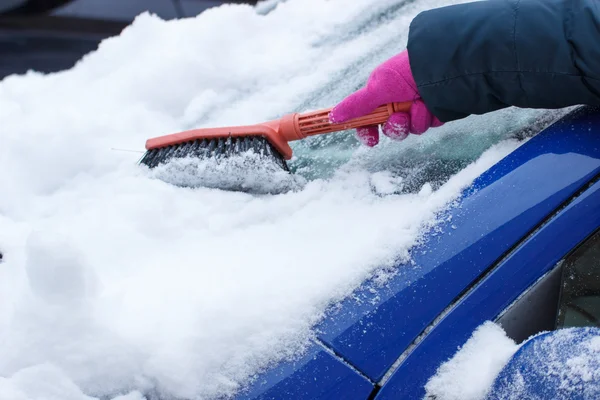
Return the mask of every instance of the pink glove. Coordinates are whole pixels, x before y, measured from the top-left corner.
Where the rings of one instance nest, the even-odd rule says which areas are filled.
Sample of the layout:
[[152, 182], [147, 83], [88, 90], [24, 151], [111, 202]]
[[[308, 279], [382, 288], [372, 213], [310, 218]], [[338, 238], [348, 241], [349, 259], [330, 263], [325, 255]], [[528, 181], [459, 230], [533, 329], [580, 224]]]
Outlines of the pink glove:
[[[382, 130], [385, 135], [395, 140], [403, 140], [411, 133], [420, 135], [430, 128], [439, 126], [443, 124], [429, 111], [420, 96], [410, 68], [408, 52], [405, 50], [377, 67], [370, 76], [365, 87], [348, 96], [344, 100], [334, 107], [330, 114], [330, 121], [334, 123], [341, 123], [368, 114], [379, 106], [387, 103], [411, 101], [413, 102], [409, 113], [399, 112], [392, 115], [383, 126]], [[357, 129], [357, 137], [364, 144], [371, 147], [377, 145], [379, 141], [379, 133], [378, 126], [366, 126]]]

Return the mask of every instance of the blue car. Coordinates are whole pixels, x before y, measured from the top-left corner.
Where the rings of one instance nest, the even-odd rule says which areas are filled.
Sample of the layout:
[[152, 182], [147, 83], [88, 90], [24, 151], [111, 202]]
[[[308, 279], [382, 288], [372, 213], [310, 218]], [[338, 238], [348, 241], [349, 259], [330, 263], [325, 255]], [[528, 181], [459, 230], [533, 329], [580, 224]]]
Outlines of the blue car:
[[451, 358], [481, 324], [491, 320], [499, 324], [514, 341], [520, 343], [537, 333], [571, 327], [600, 326], [600, 128], [600, 109], [583, 107], [575, 110], [535, 136], [484, 173], [464, 192], [458, 204], [444, 215], [445, 222], [429, 235], [423, 244], [411, 251], [413, 265], [398, 268], [399, 272], [384, 289], [374, 294], [367, 282], [317, 327], [318, 336], [303, 359], [277, 365], [256, 379], [252, 387], [239, 395], [238, 399], [422, 399], [425, 394], [424, 385], [443, 362]]
[[[418, 247], [411, 249], [411, 265], [397, 265], [397, 272], [382, 289], [372, 290], [376, 283], [367, 281], [350, 297], [330, 310], [327, 316], [316, 328], [317, 336], [302, 358], [276, 365], [256, 378], [252, 386], [238, 395], [238, 399], [360, 399], [366, 400], [422, 399], [425, 394], [424, 386], [441, 364], [453, 356], [479, 326], [490, 320], [499, 324], [514, 341], [521, 343], [536, 334], [572, 327], [600, 327], [600, 109], [582, 106], [530, 139], [483, 174], [463, 193], [459, 201], [439, 219], [445, 222], [435, 228]], [[147, 9], [167, 18], [189, 15], [216, 1], [170, 0], [142, 1], [112, 0], [116, 6], [93, 8], [98, 1], [40, 1], [0, 0], [0, 57], [0, 77], [32, 68], [47, 72], [68, 68], [82, 55], [93, 49], [102, 38], [118, 33], [137, 13]]]

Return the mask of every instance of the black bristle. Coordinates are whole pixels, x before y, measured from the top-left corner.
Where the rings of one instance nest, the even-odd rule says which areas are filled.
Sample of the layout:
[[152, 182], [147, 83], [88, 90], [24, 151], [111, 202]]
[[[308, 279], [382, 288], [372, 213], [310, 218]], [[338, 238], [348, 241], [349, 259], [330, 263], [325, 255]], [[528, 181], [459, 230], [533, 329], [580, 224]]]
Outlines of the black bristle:
[[182, 143], [175, 146], [175, 149], [171, 157], [174, 158], [180, 158], [185, 155], [184, 154], [187, 143]]
[[173, 156], [173, 157], [178, 158], [182, 158], [186, 157], [190, 155], [190, 149], [194, 143], [195, 142], [186, 142], [188, 143], [183, 143], [179, 145], [179, 147]]
[[142, 163], [146, 165], [151, 168], [152, 168], [158, 165], [160, 161], [163, 157], [166, 150], [167, 149], [154, 149], [154, 156], [147, 159], [146, 158], [142, 160]]
[[212, 157], [217, 147], [217, 140], [213, 139], [209, 140], [208, 139], [207, 148], [206, 146], [207, 151], [206, 152], [205, 157]]
[[233, 144], [231, 148], [231, 152], [234, 154], [238, 154], [242, 153], [242, 141], [240, 140], [236, 140]]
[[162, 148], [158, 149], [158, 151], [155, 157], [153, 158], [151, 163], [147, 164], [150, 168], [157, 166], [161, 163], [161, 160], [164, 160], [166, 155], [170, 152], [171, 148], [169, 147], [165, 147], [167, 148]]
[[220, 158], [225, 152], [226, 146], [225, 140], [223, 138], [219, 138], [216, 142], [216, 147], [214, 151], [214, 155], [216, 158]]
[[172, 159], [178, 148], [178, 145], [171, 145], [173, 146], [168, 146], [166, 151], [165, 153], [159, 162], [159, 163], [163, 163], [167, 161], [165, 160], [169, 160]]
[[229, 157], [233, 156], [243, 153], [240, 151], [240, 147], [239, 145], [240, 141], [236, 138], [229, 138], [228, 140], [229, 142], [227, 146], [227, 153]]
[[265, 146], [263, 146], [261, 142], [253, 139], [251, 142], [252, 148], [253, 150], [261, 155], [265, 156]]
[[231, 142], [230, 138], [223, 138], [219, 140], [220, 153], [219, 155], [220, 157], [225, 158], [230, 157]]
[[209, 142], [211, 142], [207, 139], [202, 139], [196, 151], [196, 157], [201, 158], [205, 158], [209, 156]]
[[153, 159], [155, 158], [159, 151], [158, 149], [154, 149], [147, 151], [144, 155], [140, 163], [147, 165], [151, 164]]
[[200, 142], [199, 140], [195, 140], [192, 144], [189, 149], [189, 154], [187, 154], [191, 157], [196, 157], [197, 155], [198, 148], [200, 144]]
[[284, 170], [290, 171], [285, 160], [266, 138], [262, 137], [226, 137], [228, 138], [205, 139], [196, 139], [196, 140], [166, 147], [147, 151], [139, 163], [152, 168], [177, 158], [190, 157], [204, 159], [213, 157], [219, 159], [231, 157], [240, 154], [251, 151], [274, 162]]
[[243, 152], [245, 152], [249, 150], [250, 149], [249, 144], [249, 138], [243, 137], [245, 138], [241, 138], [238, 142], [240, 143], [240, 150]]

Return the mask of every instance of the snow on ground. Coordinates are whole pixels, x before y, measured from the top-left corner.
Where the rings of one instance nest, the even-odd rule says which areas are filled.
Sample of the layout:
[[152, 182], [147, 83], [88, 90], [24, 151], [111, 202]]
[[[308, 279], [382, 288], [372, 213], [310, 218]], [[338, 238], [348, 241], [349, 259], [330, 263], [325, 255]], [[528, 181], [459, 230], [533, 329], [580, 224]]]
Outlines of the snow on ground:
[[362, 84], [373, 67], [405, 46], [408, 24], [418, 11], [446, 4], [452, 1], [424, 0], [417, 3], [395, 0], [288, 0], [269, 12], [240, 5], [212, 8], [196, 18], [167, 22], [151, 15], [142, 15], [119, 36], [105, 41], [70, 71], [45, 76], [34, 72], [0, 81], [0, 246], [5, 256], [0, 268], [0, 399], [139, 399], [147, 397], [212, 399], [233, 394], [268, 363], [300, 352], [311, 336], [311, 328], [330, 304], [348, 294], [373, 272], [402, 258], [436, 216], [473, 179], [519, 144], [504, 137], [535, 120], [541, 112], [511, 110], [452, 124], [399, 144], [386, 141], [376, 149], [360, 148], [350, 132], [296, 144], [297, 155], [291, 166], [304, 181], [299, 187], [277, 196], [260, 196], [202, 188], [180, 188], [164, 182], [136, 164], [141, 154], [113, 149], [142, 150], [146, 138], [194, 127], [261, 122], [289, 112], [333, 105]]

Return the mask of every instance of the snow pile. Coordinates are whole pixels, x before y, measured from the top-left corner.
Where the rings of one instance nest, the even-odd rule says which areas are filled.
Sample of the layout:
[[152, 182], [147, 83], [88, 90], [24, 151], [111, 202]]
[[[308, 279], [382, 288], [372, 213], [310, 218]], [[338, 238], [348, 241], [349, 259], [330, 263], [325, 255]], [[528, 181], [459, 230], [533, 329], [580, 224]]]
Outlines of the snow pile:
[[180, 398], [199, 396], [210, 398], [237, 390], [253, 373], [273, 361], [300, 351], [312, 334], [310, 329], [330, 302], [342, 298], [378, 268], [391, 266], [418, 238], [423, 225], [434, 218], [434, 212], [452, 200], [460, 188], [515, 146], [506, 144], [487, 153], [480, 161], [462, 171], [437, 191], [426, 190], [410, 194], [382, 196], [372, 191], [370, 173], [340, 171], [335, 180], [309, 182], [303, 190], [264, 199], [241, 193], [180, 189], [142, 176], [110, 175], [70, 185], [50, 196], [40, 198], [28, 220], [7, 219], [2, 222], [2, 240], [7, 255], [2, 270], [2, 320], [0, 372], [7, 377], [31, 367], [51, 362], [88, 395], [119, 394], [130, 386], [144, 392], [157, 391]]
[[439, 400], [483, 400], [500, 371], [517, 350], [519, 346], [511, 339], [507, 337], [503, 329], [497, 324], [488, 321], [476, 329], [471, 337], [451, 359], [441, 365], [435, 375], [428, 382], [425, 387], [427, 398]]
[[[112, 148], [141, 151], [146, 138], [191, 128], [260, 122], [296, 110], [329, 106], [362, 84], [372, 67], [402, 48], [410, 21], [418, 11], [451, 2], [428, 0], [406, 6], [404, 0], [288, 0], [263, 16], [250, 6], [232, 5], [211, 9], [194, 19], [166, 22], [150, 15], [142, 15], [118, 37], [108, 39], [70, 71], [45, 76], [35, 73], [5, 78], [0, 85], [0, 246], [4, 256], [0, 272], [0, 399], [62, 399], [221, 398], [232, 394], [269, 363], [300, 353], [312, 335], [311, 328], [330, 304], [346, 296], [366, 278], [404, 257], [441, 208], [446, 207], [474, 178], [520, 144], [514, 141], [501, 141], [502, 135], [530, 122], [540, 112], [515, 110], [443, 126], [435, 133], [370, 150], [359, 148], [353, 136], [334, 136], [297, 145], [292, 167], [307, 180], [293, 190], [275, 197], [171, 186], [135, 164], [141, 155]], [[410, 180], [402, 178], [402, 170], [417, 176], [422, 160], [430, 161], [443, 140], [462, 142], [451, 147], [470, 153], [434, 179]], [[307, 166], [327, 159], [323, 149], [335, 159], [326, 175]], [[410, 160], [391, 174], [380, 160]]]

